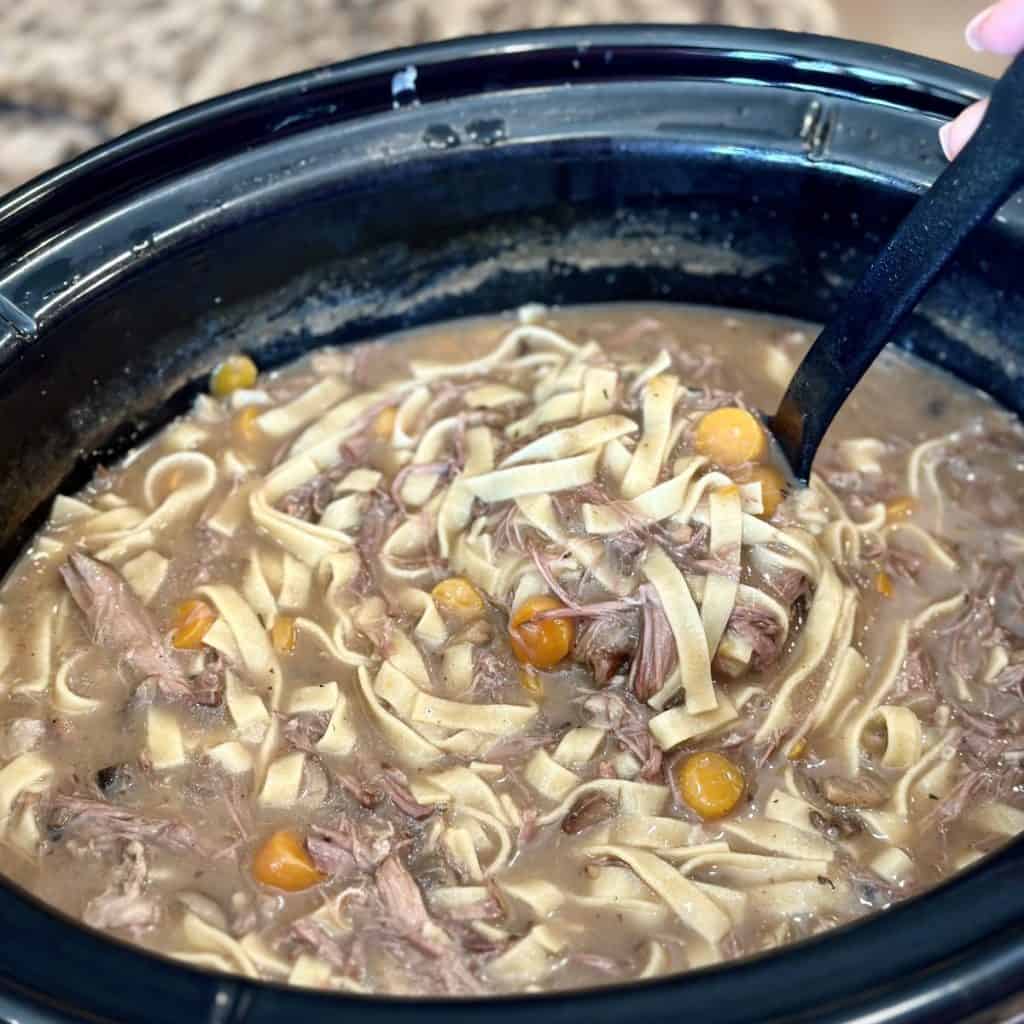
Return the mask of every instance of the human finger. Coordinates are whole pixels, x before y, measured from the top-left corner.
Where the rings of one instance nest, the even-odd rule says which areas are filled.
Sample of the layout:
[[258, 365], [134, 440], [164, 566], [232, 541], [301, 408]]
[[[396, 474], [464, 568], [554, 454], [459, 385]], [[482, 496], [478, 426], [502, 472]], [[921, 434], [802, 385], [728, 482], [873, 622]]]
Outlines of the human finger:
[[1015, 55], [1024, 49], [1024, 0], [1000, 0], [975, 16], [967, 26], [965, 34], [968, 45], [974, 50], [1006, 55]]
[[939, 131], [939, 139], [944, 153], [948, 160], [953, 160], [960, 152], [980, 125], [988, 106], [988, 100], [979, 100], [964, 110], [953, 120], [942, 126]]

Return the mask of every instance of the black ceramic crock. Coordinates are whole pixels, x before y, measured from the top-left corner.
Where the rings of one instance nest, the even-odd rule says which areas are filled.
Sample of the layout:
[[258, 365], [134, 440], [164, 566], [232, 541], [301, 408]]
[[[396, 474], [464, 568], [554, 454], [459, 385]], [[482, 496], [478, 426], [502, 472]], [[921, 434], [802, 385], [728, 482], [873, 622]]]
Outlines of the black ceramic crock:
[[[985, 89], [985, 79], [905, 54], [820, 38], [736, 30], [656, 27], [576, 29], [467, 40], [370, 58], [271, 83], [175, 114], [92, 152], [0, 201], [0, 554], [8, 565], [59, 487], [72, 487], [186, 404], [198, 381], [226, 350], [246, 348], [266, 367], [321, 342], [342, 343], [407, 326], [543, 303], [648, 300], [710, 303], [822, 320], [918, 192], [943, 166], [935, 129]], [[359, 1021], [363, 1024], [575, 1022], [926, 1022], [1003, 1020], [1024, 982], [1024, 848], [1017, 842], [945, 886], [888, 913], [754, 960], [655, 982], [563, 995], [455, 1003], [341, 996], [290, 990], [190, 969], [79, 928], [7, 883], [0, 884], [0, 1020], [22, 1024], [77, 1021], [153, 1024]], [[1024, 218], [1016, 201], [984, 232], [929, 297], [905, 333], [903, 344], [1022, 411]]]

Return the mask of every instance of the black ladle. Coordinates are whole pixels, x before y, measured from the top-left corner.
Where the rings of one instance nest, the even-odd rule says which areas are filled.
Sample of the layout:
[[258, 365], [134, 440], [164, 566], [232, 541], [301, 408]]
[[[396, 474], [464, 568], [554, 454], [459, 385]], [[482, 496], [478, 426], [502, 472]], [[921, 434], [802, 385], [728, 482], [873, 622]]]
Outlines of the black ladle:
[[995, 211], [1024, 181], [1024, 57], [1018, 56], [992, 90], [987, 114], [971, 141], [918, 201], [845, 300], [842, 310], [820, 333], [797, 369], [770, 425], [796, 478], [806, 483], [818, 448], [835, 414], [873, 361], [910, 315], [925, 291], [950, 261], [973, 230], [989, 220]]

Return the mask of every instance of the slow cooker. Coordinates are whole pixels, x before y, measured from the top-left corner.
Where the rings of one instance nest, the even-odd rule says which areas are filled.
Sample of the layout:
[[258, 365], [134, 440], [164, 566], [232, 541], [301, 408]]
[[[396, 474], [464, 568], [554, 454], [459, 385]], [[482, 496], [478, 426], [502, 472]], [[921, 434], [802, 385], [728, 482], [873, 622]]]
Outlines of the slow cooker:
[[[343, 344], [392, 330], [539, 301], [550, 304], [639, 300], [706, 303], [823, 321], [918, 194], [944, 167], [935, 130], [988, 86], [979, 76], [903, 53], [816, 37], [715, 28], [597, 27], [470, 39], [396, 52], [297, 75], [190, 108], [135, 131], [0, 199], [0, 552], [7, 565], [44, 516], [55, 491], [82, 485], [98, 463], [111, 460], [187, 405], [205, 373], [229, 350], [245, 348], [267, 367], [318, 343]], [[459, 1002], [346, 996], [283, 988], [191, 969], [83, 928], [0, 880], [0, 1018], [10, 1024], [337, 1021], [467, 1024], [479, 1021], [622, 1022], [920, 1022], [1008, 1020], [1024, 982], [1024, 846], [1020, 840], [939, 888], [880, 915], [769, 954], [668, 979], [574, 993]], [[900, 344], [1023, 412], [1024, 214], [1018, 197], [981, 233], [917, 311]]]

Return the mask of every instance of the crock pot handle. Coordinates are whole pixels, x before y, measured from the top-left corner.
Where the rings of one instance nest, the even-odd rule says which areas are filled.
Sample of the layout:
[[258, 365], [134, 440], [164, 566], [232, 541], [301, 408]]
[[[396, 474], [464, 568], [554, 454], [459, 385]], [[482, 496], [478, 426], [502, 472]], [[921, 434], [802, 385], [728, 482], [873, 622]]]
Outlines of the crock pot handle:
[[807, 482], [816, 452], [833, 417], [880, 351], [903, 325], [925, 291], [975, 229], [989, 220], [998, 207], [1024, 182], [1024, 55], [1017, 57], [993, 89], [986, 117], [966, 147], [921, 197], [847, 297], [838, 315], [823, 329], [798, 368], [770, 424], [797, 479]]

